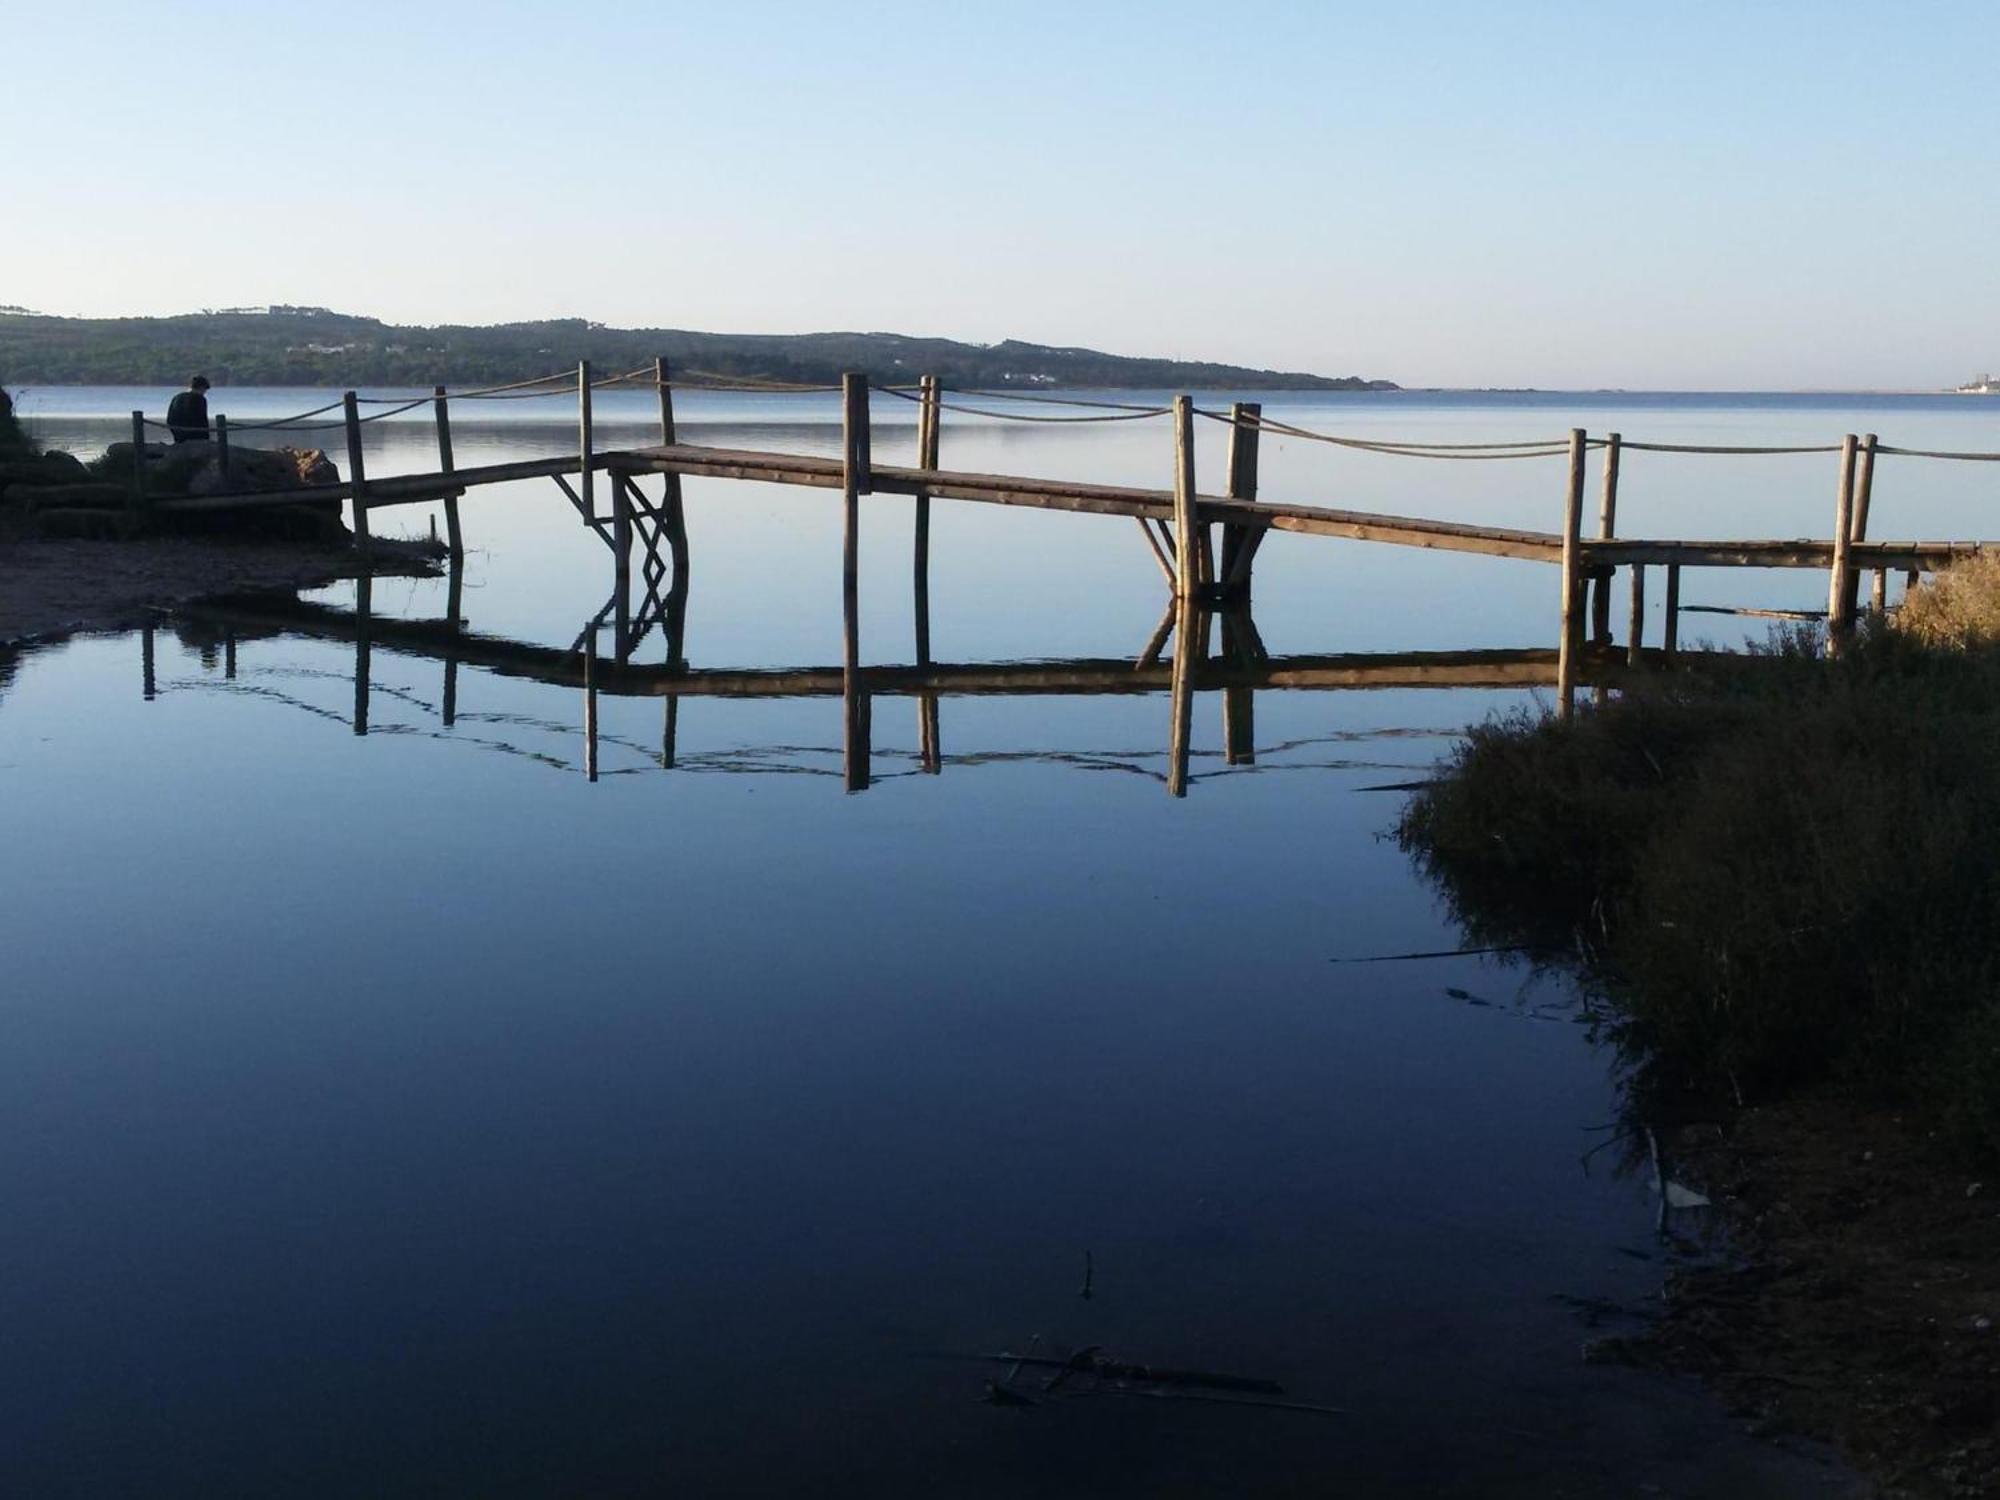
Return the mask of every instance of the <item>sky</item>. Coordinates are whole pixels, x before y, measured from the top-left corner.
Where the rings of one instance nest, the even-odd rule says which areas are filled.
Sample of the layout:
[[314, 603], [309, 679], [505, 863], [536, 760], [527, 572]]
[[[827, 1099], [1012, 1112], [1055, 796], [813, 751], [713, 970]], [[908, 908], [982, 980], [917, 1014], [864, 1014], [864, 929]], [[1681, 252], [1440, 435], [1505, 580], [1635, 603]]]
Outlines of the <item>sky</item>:
[[0, 303], [71, 315], [156, 314], [287, 301], [423, 324], [579, 316], [610, 324], [759, 332], [857, 329], [1061, 344], [1433, 385], [1661, 389], [1939, 388], [2000, 365], [2000, 4], [1979, 4], [1267, 3], [662, 3], [145, 4], [0, 0], [9, 60], [0, 195]]

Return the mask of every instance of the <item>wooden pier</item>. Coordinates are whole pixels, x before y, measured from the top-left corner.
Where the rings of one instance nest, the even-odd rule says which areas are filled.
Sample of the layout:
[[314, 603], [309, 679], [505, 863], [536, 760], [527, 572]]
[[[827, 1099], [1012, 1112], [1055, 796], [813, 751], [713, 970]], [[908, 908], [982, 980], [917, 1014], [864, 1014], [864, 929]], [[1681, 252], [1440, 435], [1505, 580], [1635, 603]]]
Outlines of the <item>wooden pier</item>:
[[[1174, 696], [1185, 704], [1196, 682], [1221, 682], [1206, 661], [1212, 616], [1251, 599], [1255, 558], [1270, 532], [1543, 562], [1559, 570], [1559, 626], [1553, 672], [1559, 710], [1568, 715], [1586, 674], [1602, 687], [1615, 574], [1627, 570], [1631, 605], [1623, 659], [1631, 666], [1650, 660], [1642, 641], [1647, 568], [1664, 568], [1665, 629], [1658, 660], [1676, 657], [1684, 568], [1804, 568], [1828, 573], [1828, 648], [1836, 651], [1856, 618], [1860, 574], [1873, 572], [1872, 605], [1884, 609], [1890, 571], [1916, 576], [1996, 545], [1994, 540], [1872, 540], [1867, 534], [1874, 476], [1882, 455], [2000, 461], [2000, 455], [1894, 449], [1870, 435], [1810, 448], [1720, 448], [1626, 441], [1617, 433], [1509, 443], [1437, 444], [1339, 437], [1269, 420], [1254, 402], [1206, 412], [1183, 395], [1160, 407], [1004, 392], [961, 393], [986, 402], [1037, 401], [1064, 408], [1101, 408], [1081, 417], [1026, 414], [950, 404], [940, 382], [873, 388], [858, 374], [841, 382], [843, 449], [837, 458], [680, 442], [674, 421], [674, 384], [664, 358], [649, 368], [597, 380], [586, 363], [573, 374], [454, 395], [446, 390], [363, 417], [356, 392], [345, 393], [338, 422], [348, 451], [348, 476], [338, 484], [289, 491], [146, 499], [136, 444], [134, 502], [168, 514], [347, 500], [357, 537], [366, 542], [371, 511], [400, 504], [442, 501], [453, 555], [463, 551], [462, 503], [493, 485], [548, 478], [611, 550], [616, 585], [602, 621], [614, 632], [610, 660], [592, 667], [595, 691], [629, 691], [649, 680], [674, 699], [702, 692], [672, 629], [676, 596], [684, 607], [688, 566], [683, 480], [690, 478], [768, 483], [841, 492], [844, 685], [850, 743], [866, 743], [867, 700], [902, 683], [923, 694], [971, 691], [970, 680], [928, 660], [929, 505], [940, 500], [1132, 518], [1159, 568], [1171, 601], [1145, 672], [1188, 679]], [[1445, 521], [1259, 497], [1259, 440], [1266, 431], [1367, 452], [1448, 459], [1567, 458], [1559, 529], [1547, 532]], [[1687, 539], [1619, 537], [1615, 524], [1623, 458], [1633, 451], [1712, 453], [1823, 453], [1838, 455], [1828, 536], [1820, 538]], [[1045, 421], [1169, 420], [1172, 429], [1174, 485], [1160, 489], [961, 471], [939, 463], [945, 410]], [[857, 598], [862, 496], [905, 495], [916, 503], [913, 563], [920, 661], [899, 677], [861, 666]], [[542, 458], [467, 468], [453, 464], [451, 400], [573, 391], [577, 415], [576, 449]], [[364, 473], [362, 424], [428, 403], [437, 432], [437, 470], [373, 479]], [[603, 386], [653, 388], [659, 401], [659, 442], [638, 448], [600, 449], [595, 440], [592, 393]], [[872, 457], [871, 395], [880, 393], [918, 406], [918, 465], [876, 464]], [[1199, 490], [1194, 459], [1197, 418], [1225, 424], [1230, 444], [1222, 493]], [[653, 677], [629, 665], [635, 645], [657, 625], [669, 635], [669, 663]], [[1591, 453], [1602, 453], [1595, 536], [1583, 533]], [[1254, 660], [1241, 625], [1224, 618], [1227, 653]], [[1198, 645], [1159, 668], [1158, 651], [1169, 634]], [[460, 660], [483, 648], [464, 640]], [[634, 599], [634, 554], [642, 587]]]

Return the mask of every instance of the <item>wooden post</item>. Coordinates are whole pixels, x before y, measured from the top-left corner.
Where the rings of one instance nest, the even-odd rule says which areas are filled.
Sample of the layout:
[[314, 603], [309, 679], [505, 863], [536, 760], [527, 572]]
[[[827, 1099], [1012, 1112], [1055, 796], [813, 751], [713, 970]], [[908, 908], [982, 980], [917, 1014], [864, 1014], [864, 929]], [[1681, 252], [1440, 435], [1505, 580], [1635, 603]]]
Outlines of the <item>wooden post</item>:
[[1887, 582], [1888, 571], [1885, 567], [1879, 567], [1874, 570], [1871, 594], [1871, 609], [1878, 618], [1886, 615]]
[[[355, 534], [358, 543], [365, 549], [370, 541], [365, 472], [357, 397], [352, 389], [343, 394], [343, 411], [349, 464]], [[365, 727], [356, 731], [365, 734]]]
[[[450, 473], [456, 469], [446, 387], [440, 383], [434, 387], [434, 416], [438, 457], [441, 472]], [[462, 558], [464, 551], [458, 497], [448, 496], [443, 500], [449, 555], [454, 559]]]
[[1561, 630], [1558, 665], [1558, 713], [1565, 721], [1573, 715], [1578, 651], [1581, 644], [1581, 612], [1579, 606], [1581, 522], [1585, 474], [1586, 431], [1574, 428], [1569, 436], [1568, 475], [1562, 536], [1561, 579]]
[[579, 362], [577, 375], [578, 393], [579, 494], [587, 520], [594, 525], [598, 519], [594, 503], [594, 441], [590, 363], [586, 360]]
[[858, 592], [859, 496], [870, 491], [869, 399], [866, 375], [850, 371], [842, 376], [843, 420], [843, 547], [842, 556], [844, 759], [847, 788], [851, 791], [865, 789], [868, 783], [867, 706], [862, 686], [859, 661]]
[[[1232, 405], [1230, 439], [1227, 460], [1227, 495], [1238, 500], [1255, 501], [1258, 486], [1259, 444], [1261, 433], [1261, 403], [1236, 403]], [[1248, 600], [1251, 593], [1251, 563], [1265, 528], [1238, 524], [1224, 524], [1219, 580], [1224, 597], [1234, 602]]]
[[1644, 565], [1635, 564], [1631, 567], [1630, 598], [1630, 613], [1627, 656], [1628, 664], [1635, 666], [1641, 664], [1643, 636], [1645, 569]]
[[1176, 583], [1176, 596], [1183, 599], [1194, 599], [1199, 592], [1200, 576], [1197, 506], [1195, 482], [1195, 448], [1191, 397], [1185, 394], [1174, 397], [1172, 405], [1175, 431], [1174, 512]]
[[[1621, 435], [1615, 432], [1606, 435], [1597, 535], [1601, 540], [1615, 537], [1616, 512], [1622, 448]], [[1610, 608], [1609, 591], [1614, 569], [1603, 568], [1594, 570], [1594, 585], [1592, 589], [1592, 636], [1600, 644], [1608, 644], [1610, 637]]]
[[1673, 563], [1666, 567], [1666, 589], [1664, 605], [1663, 648], [1666, 657], [1670, 662], [1677, 656], [1679, 603], [1681, 580], [1681, 564]]
[[[1851, 528], [1851, 541], [1860, 542], [1867, 540], [1874, 465], [1878, 442], [1877, 434], [1869, 433], [1862, 438], [1858, 456]], [[1859, 570], [1851, 570], [1848, 576], [1846, 613], [1850, 621], [1855, 617], [1858, 602]]]
[[226, 414], [218, 414], [215, 419], [214, 430], [220, 481], [225, 492], [231, 488], [231, 460], [228, 433], [228, 419]]
[[[663, 524], [674, 568], [674, 580], [669, 592], [669, 615], [677, 602], [684, 614], [688, 582], [689, 548], [686, 529], [681, 475], [669, 473], [663, 477]], [[668, 359], [664, 355], [656, 357], [655, 368], [662, 446], [675, 446], [677, 437]], [[670, 641], [669, 665], [680, 651], [676, 635]]]
[[1840, 655], [1852, 623], [1849, 582], [1856, 466], [1858, 439], [1849, 433], [1842, 440], [1838, 482], [1827, 622], [1827, 646], [1830, 657]]
[[136, 530], [144, 516], [147, 508], [145, 466], [145, 418], [142, 410], [133, 410], [131, 414], [132, 473], [131, 516], [127, 529]]
[[[915, 647], [918, 666], [928, 666], [931, 662], [928, 580], [930, 496], [921, 490], [915, 497], [913, 556], [913, 590]], [[936, 375], [922, 376], [917, 459], [919, 469], [935, 470], [939, 462], [941, 435], [941, 388]], [[925, 774], [941, 773], [939, 697], [932, 691], [918, 696], [920, 764]]]

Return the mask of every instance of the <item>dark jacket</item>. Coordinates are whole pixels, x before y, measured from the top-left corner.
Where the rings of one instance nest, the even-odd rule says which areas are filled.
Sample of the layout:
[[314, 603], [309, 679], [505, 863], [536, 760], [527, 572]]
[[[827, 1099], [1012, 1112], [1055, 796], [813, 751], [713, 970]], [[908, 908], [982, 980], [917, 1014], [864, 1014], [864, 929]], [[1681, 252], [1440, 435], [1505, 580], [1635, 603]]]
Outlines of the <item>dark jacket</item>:
[[210, 438], [209, 420], [205, 393], [191, 389], [180, 392], [172, 399], [167, 410], [166, 421], [176, 443]]

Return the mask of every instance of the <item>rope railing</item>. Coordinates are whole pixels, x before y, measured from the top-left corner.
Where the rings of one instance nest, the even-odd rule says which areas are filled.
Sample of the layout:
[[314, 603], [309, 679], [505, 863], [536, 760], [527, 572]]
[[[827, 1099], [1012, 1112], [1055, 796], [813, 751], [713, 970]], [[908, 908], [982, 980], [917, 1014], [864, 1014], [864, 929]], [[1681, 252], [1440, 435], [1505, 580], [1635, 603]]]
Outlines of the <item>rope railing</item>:
[[[1122, 404], [1104, 403], [1076, 403], [1088, 405], [1116, 405], [1119, 409], [1099, 414], [1057, 416], [998, 411], [939, 400], [936, 404], [938, 409], [1010, 421], [1044, 423], [1089, 423], [1140, 420], [1167, 414], [1172, 407], [1126, 407]], [[871, 389], [920, 405], [925, 398], [904, 388], [877, 385]]]

